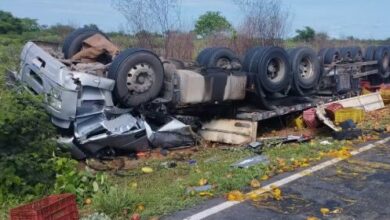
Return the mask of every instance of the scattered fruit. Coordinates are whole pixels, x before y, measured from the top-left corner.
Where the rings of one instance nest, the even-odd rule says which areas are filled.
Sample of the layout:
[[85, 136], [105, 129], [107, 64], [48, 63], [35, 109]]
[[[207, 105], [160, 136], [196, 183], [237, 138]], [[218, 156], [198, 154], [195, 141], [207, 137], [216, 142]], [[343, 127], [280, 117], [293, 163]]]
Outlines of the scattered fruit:
[[275, 200], [279, 200], [278, 201], [282, 199], [282, 192], [280, 188], [276, 187], [272, 187], [272, 191], [271, 192]]
[[199, 186], [203, 186], [207, 184], [208, 182], [208, 180], [204, 178], [201, 178], [199, 181]]
[[86, 205], [90, 205], [92, 203], [92, 199], [88, 198], [84, 200], [86, 201], [84, 202]]
[[239, 192], [241, 191], [236, 190], [229, 192], [227, 195], [227, 200], [230, 201], [240, 201], [244, 200], [244, 197], [243, 193]]
[[327, 208], [321, 208], [320, 211], [322, 214], [323, 216], [324, 214], [324, 216], [329, 214], [330, 212], [331, 211]]
[[143, 173], [148, 173], [146, 174], [151, 173], [153, 172], [153, 169], [150, 167], [142, 167], [142, 169], [141, 169]]
[[250, 183], [250, 186], [253, 188], [259, 188], [261, 186], [260, 182], [256, 179], [252, 179]]

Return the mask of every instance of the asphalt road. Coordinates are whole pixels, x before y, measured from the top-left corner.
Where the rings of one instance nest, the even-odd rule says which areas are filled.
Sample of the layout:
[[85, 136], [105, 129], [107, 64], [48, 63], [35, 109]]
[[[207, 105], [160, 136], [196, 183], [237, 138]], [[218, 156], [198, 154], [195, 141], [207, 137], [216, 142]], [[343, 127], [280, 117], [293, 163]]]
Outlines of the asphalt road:
[[[275, 220], [296, 219], [302, 220], [311, 217], [316, 217], [319, 219], [331, 219], [348, 220], [356, 219], [369, 220], [374, 219], [383, 220], [390, 219], [390, 143], [383, 144], [348, 159], [287, 184], [281, 187], [283, 198], [280, 202], [270, 198], [259, 202], [249, 201], [243, 202], [221, 211], [206, 218], [208, 220], [217, 220], [221, 219], [228, 220], [244, 220], [248, 219], [259, 220]], [[206, 202], [196, 207], [176, 213], [172, 216], [168, 216], [164, 219], [182, 219], [226, 201], [222, 198], [217, 198]], [[292, 173], [286, 173], [267, 181], [267, 184], [290, 175]], [[321, 208], [326, 208], [334, 212], [324, 216], [320, 211]]]

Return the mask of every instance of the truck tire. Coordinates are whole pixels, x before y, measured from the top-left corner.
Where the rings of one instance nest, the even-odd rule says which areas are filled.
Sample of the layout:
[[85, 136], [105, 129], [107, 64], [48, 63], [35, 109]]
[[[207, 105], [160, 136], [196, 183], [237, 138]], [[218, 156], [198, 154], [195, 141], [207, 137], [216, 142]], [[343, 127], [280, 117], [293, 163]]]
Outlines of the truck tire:
[[344, 61], [352, 61], [353, 59], [352, 48], [350, 47], [344, 47], [339, 49], [340, 51], [341, 57], [342, 57]]
[[257, 75], [255, 76], [256, 85], [260, 84], [262, 88], [266, 91], [270, 93], [276, 93], [286, 89], [290, 86], [292, 79], [292, 74], [287, 52], [283, 48], [270, 46], [270, 47], [257, 48], [255, 53], [252, 57], [252, 63], [254, 63], [251, 68], [252, 70], [256, 70], [255, 65], [257, 65], [257, 72], [253, 72]]
[[356, 46], [357, 47], [350, 47], [351, 52], [353, 61], [362, 61], [363, 59], [363, 53], [361, 48]]
[[371, 61], [375, 59], [375, 53], [376, 47], [374, 46], [370, 46], [365, 49], [364, 58], [367, 61]]
[[261, 48], [259, 47], [253, 47], [255, 48], [251, 48], [246, 51], [243, 62], [243, 70], [247, 72], [250, 72], [250, 63], [254, 54], [255, 53], [257, 49]]
[[197, 59], [197, 62], [202, 66], [209, 68], [217, 67], [220, 68], [226, 68], [227, 64], [231, 67], [233, 65], [231, 65], [233, 61], [238, 62], [240, 65], [241, 63], [239, 59], [236, 55], [231, 49], [224, 47], [214, 47], [212, 48], [207, 48], [202, 51], [199, 55]]
[[77, 29], [65, 37], [63, 45], [62, 50], [65, 59], [70, 59], [74, 55], [80, 51], [82, 47], [82, 42], [86, 39], [96, 34], [100, 34], [104, 36], [108, 39], [108, 37], [98, 29], [96, 28], [87, 27], [85, 28], [81, 28]]
[[130, 48], [120, 53], [113, 61], [108, 71], [108, 78], [115, 80], [115, 86], [113, 92], [115, 102], [125, 107], [132, 107], [140, 105], [156, 97], [161, 90], [163, 84], [164, 72], [163, 64], [162, 63], [156, 54], [148, 50], [140, 48]]
[[390, 66], [389, 68], [390, 62], [390, 56], [388, 48], [384, 46], [380, 46], [376, 48], [374, 57], [377, 62], [378, 62], [378, 66], [379, 76], [384, 79], [389, 77], [390, 75]]
[[320, 50], [319, 54], [320, 60], [322, 65], [330, 64], [339, 60], [340, 60], [341, 57], [340, 50], [336, 48], [324, 48]]
[[204, 64], [205, 57], [207, 56], [209, 51], [213, 49], [213, 47], [208, 47], [210, 48], [206, 48], [201, 51], [198, 55], [196, 59], [196, 61], [199, 65], [203, 66]]
[[258, 61], [261, 57], [263, 53], [268, 47], [257, 47], [253, 53], [250, 60], [249, 64], [249, 68], [250, 72], [254, 73], [258, 73], [259, 71]]
[[302, 47], [300, 48], [296, 48], [292, 50], [289, 50], [289, 56], [290, 60], [291, 68], [293, 75], [294, 85], [298, 86], [304, 89], [312, 89], [316, 87], [318, 83], [320, 76], [320, 66], [319, 61], [315, 52], [312, 48]]

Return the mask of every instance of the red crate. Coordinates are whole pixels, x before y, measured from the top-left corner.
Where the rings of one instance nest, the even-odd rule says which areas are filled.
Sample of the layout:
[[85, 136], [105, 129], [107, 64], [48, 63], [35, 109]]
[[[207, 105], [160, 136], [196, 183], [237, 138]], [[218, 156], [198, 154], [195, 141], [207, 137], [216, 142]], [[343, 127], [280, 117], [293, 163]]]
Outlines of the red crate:
[[328, 117], [332, 119], [333, 121], [335, 118], [335, 112], [338, 110], [343, 108], [343, 106], [339, 103], [333, 103], [331, 104], [327, 106], [326, 105], [325, 111]]
[[316, 115], [316, 109], [314, 108], [310, 108], [312, 109], [305, 110], [303, 113], [303, 119], [305, 123], [308, 128], [314, 128], [318, 127], [319, 122], [318, 121]]
[[10, 219], [13, 220], [75, 220], [79, 219], [77, 206], [76, 201], [76, 196], [72, 194], [62, 194], [58, 195], [51, 195], [40, 200], [24, 205], [11, 209], [10, 214]]

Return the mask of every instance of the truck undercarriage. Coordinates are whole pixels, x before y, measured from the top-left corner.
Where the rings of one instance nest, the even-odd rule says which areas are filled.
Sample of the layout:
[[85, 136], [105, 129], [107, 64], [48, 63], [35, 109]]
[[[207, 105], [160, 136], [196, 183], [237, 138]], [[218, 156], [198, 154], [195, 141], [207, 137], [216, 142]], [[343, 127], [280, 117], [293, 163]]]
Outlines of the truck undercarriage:
[[327, 48], [316, 54], [311, 48], [298, 48], [287, 50], [277, 47], [256, 47], [248, 50], [244, 58], [240, 58], [227, 48], [207, 48], [200, 53], [195, 62], [186, 62], [178, 60], [160, 58], [151, 51], [140, 48], [131, 48], [120, 52], [103, 33], [96, 29], [84, 28], [71, 33], [65, 40], [61, 53], [44, 49], [31, 41], [25, 45], [21, 54], [21, 68], [15, 77], [27, 85], [32, 92], [45, 95], [45, 106], [52, 119], [53, 124], [62, 130], [64, 135], [58, 139], [60, 144], [70, 150], [75, 158], [81, 159], [102, 154], [145, 151], [154, 147], [168, 148], [195, 144], [198, 136], [193, 133], [199, 126], [199, 122], [217, 118], [243, 119], [250, 121], [257, 121], [298, 111], [335, 100], [360, 95], [360, 83], [362, 79], [382, 81], [389, 80], [389, 47], [367, 48], [365, 55], [358, 47], [344, 48]]

